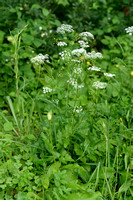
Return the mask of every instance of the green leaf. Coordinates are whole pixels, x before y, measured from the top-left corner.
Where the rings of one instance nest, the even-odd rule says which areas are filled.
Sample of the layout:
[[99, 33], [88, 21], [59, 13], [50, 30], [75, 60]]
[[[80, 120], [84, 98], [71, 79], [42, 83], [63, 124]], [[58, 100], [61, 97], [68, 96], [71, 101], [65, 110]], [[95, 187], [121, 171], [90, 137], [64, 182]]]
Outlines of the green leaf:
[[71, 157], [68, 152], [64, 150], [63, 152], [62, 150], [61, 157], [60, 161], [64, 163], [67, 163], [65, 162], [69, 161], [73, 162], [74, 161]]
[[[66, 170], [65, 168], [66, 173], [64, 174], [64, 178], [65, 180], [68, 184], [73, 183], [75, 184], [77, 180], [78, 176], [78, 173], [73, 170], [75, 169], [68, 169]], [[69, 187], [70, 187], [70, 186], [69, 185]]]
[[74, 193], [68, 196], [68, 200], [98, 200], [99, 199], [100, 200], [100, 193], [98, 192], [94, 192], [96, 193]]
[[51, 177], [51, 175], [55, 174], [59, 169], [61, 165], [61, 163], [60, 162], [56, 162], [50, 166], [47, 174], [48, 174], [48, 177]]
[[37, 48], [41, 46], [42, 45], [42, 41], [41, 40], [36, 38], [37, 39], [33, 41], [34, 44]]
[[22, 38], [23, 42], [27, 44], [31, 44], [34, 40], [34, 37], [31, 35], [24, 33], [23, 32]]
[[42, 11], [44, 16], [48, 16], [49, 15], [49, 11], [45, 8], [43, 8]]
[[114, 16], [112, 20], [113, 24], [119, 24], [120, 22], [119, 18], [116, 16]]
[[68, 0], [56, 0], [56, 3], [59, 5], [60, 4], [64, 6], [70, 5], [69, 4]]
[[87, 171], [88, 170], [86, 170], [82, 167], [81, 166], [79, 170], [78, 168], [78, 173], [81, 179], [85, 182], [87, 182], [89, 177], [89, 175]]
[[76, 154], [80, 156], [83, 155], [84, 152], [82, 151], [80, 145], [76, 143], [74, 145], [74, 150], [76, 153]]
[[80, 99], [82, 107], [83, 106], [88, 104], [88, 101], [87, 96], [83, 95], [81, 95], [79, 99]]
[[105, 39], [103, 39], [101, 40], [103, 44], [108, 45], [109, 44], [109, 40]]
[[125, 182], [119, 189], [118, 194], [123, 193], [121, 192], [126, 192], [129, 188], [131, 184], [131, 182], [129, 181], [127, 182]]
[[12, 112], [12, 114], [16, 123], [19, 129], [19, 127], [18, 122], [16, 117], [14, 109], [11, 98], [10, 97], [10, 96], [5, 97], [7, 98], [10, 108]]
[[102, 179], [107, 178], [113, 177], [115, 172], [114, 168], [110, 167], [102, 167], [104, 168], [100, 169], [100, 174], [99, 172], [100, 178], [104, 178]]
[[41, 136], [43, 140], [45, 143], [45, 147], [49, 153], [52, 153], [52, 150], [49, 140], [44, 133], [41, 133]]
[[46, 174], [42, 175], [41, 178], [42, 184], [45, 189], [48, 189], [49, 185], [49, 176]]
[[57, 26], [61, 26], [61, 22], [59, 20], [55, 20], [54, 24]]
[[0, 43], [3, 43], [5, 33], [2, 31], [0, 31]]
[[38, 9], [42, 7], [38, 4], [33, 4], [31, 8], [37, 8]]
[[12, 122], [8, 122], [4, 123], [4, 130], [7, 131], [11, 131], [13, 129], [13, 125]]

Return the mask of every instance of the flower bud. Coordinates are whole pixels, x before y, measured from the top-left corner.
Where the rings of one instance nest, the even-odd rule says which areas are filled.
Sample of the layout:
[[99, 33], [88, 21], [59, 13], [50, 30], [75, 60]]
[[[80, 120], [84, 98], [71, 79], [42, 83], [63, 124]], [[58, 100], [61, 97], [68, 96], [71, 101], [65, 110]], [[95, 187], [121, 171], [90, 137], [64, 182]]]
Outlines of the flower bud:
[[52, 119], [52, 111], [48, 112], [47, 116], [49, 121], [50, 120]]

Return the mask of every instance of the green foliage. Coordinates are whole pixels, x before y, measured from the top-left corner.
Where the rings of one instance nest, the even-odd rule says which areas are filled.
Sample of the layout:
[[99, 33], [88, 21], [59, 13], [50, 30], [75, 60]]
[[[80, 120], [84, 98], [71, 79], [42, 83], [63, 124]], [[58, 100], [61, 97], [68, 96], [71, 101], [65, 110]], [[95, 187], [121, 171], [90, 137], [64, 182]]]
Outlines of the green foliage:
[[[133, 41], [132, 37], [123, 32], [126, 27], [130, 24], [132, 8], [130, 6], [131, 2], [123, 0], [120, 2], [102, 0], [98, 1], [75, 0], [57, 1], [38, 1], [34, 0], [30, 1], [11, 1], [0, 1], [2, 11], [0, 22], [0, 44], [1, 60], [2, 66], [0, 70], [1, 79], [0, 90], [0, 194], [0, 199], [53, 200], [60, 200], [79, 199], [84, 200], [88, 199], [95, 200], [124, 200], [129, 200], [133, 198], [132, 175], [133, 165], [132, 124], [133, 120], [132, 77], [132, 53]], [[75, 54], [71, 52], [76, 49], [80, 49], [81, 32], [91, 30], [96, 36], [92, 42], [92, 37], [88, 38], [88, 43], [90, 47], [84, 47], [87, 53]], [[73, 24], [74, 31], [62, 34], [57, 31], [57, 27], [61, 27], [61, 22]], [[40, 53], [44, 55], [49, 54], [49, 61], [45, 58], [42, 63], [32, 62], [32, 58], [36, 56]], [[103, 59], [95, 59], [85, 55], [93, 51], [102, 51]], [[97, 80], [105, 84], [97, 88]], [[64, 42], [68, 45], [60, 46], [60, 42]], [[98, 70], [92, 70], [96, 66]], [[66, 53], [62, 53], [65, 49]]]

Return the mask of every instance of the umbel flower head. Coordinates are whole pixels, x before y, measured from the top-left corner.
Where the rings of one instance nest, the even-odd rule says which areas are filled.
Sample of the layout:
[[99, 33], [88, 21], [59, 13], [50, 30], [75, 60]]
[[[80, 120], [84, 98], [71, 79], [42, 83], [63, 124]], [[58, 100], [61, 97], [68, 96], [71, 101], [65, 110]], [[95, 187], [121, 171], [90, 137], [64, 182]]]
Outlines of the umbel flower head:
[[56, 32], [62, 34], [66, 34], [64, 33], [68, 32], [70, 33], [74, 31], [71, 25], [63, 24], [62, 23], [61, 27], [58, 27]]
[[99, 52], [91, 51], [93, 52], [90, 52], [86, 54], [86, 58], [90, 59], [89, 58], [91, 59], [102, 58], [103, 58], [102, 54]]
[[93, 67], [89, 67], [88, 70], [96, 71], [100, 71], [102, 69], [95, 66], [91, 66]]
[[75, 89], [79, 89], [84, 87], [85, 86], [81, 84], [80, 86], [77, 82], [77, 79], [70, 77], [70, 78], [67, 82], [72, 85]]
[[44, 94], [52, 92], [52, 89], [47, 87], [43, 87], [43, 92]]
[[48, 62], [49, 62], [49, 55], [47, 54], [44, 55], [40, 53], [40, 54], [35, 57], [31, 59], [31, 62], [36, 65], [40, 65], [44, 63], [45, 61]]
[[75, 74], [81, 74], [82, 70], [81, 68], [74, 68], [73, 71]]
[[89, 39], [94, 39], [94, 35], [89, 32], [83, 32], [78, 35], [84, 40], [87, 41]]
[[98, 81], [96, 82], [94, 82], [92, 86], [96, 88], [97, 89], [105, 89], [107, 85], [107, 83]]
[[105, 76], [110, 77], [114, 77], [116, 75], [114, 74], [108, 73], [104, 73]]
[[129, 27], [125, 29], [126, 33], [129, 33], [130, 37], [133, 33], [133, 26]]
[[62, 41], [61, 41], [57, 43], [57, 46], [67, 46], [67, 43]]
[[83, 48], [78, 49], [72, 50], [72, 55], [79, 57], [86, 55], [86, 50]]
[[79, 40], [78, 43], [79, 43], [81, 48], [85, 48], [89, 47], [88, 42], [82, 41], [84, 40]]
[[69, 51], [65, 50], [59, 53], [60, 57], [61, 55], [62, 60], [69, 60], [71, 57], [71, 55]]

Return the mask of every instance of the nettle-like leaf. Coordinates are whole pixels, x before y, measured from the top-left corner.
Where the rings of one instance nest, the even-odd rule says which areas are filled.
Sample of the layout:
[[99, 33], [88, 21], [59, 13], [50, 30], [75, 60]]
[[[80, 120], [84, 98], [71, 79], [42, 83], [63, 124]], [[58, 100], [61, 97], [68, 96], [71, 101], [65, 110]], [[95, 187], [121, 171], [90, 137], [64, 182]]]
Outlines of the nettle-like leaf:
[[42, 184], [45, 189], [48, 189], [49, 185], [49, 176], [46, 174], [45, 174], [41, 176], [41, 180]]
[[131, 184], [131, 183], [132, 182], [128, 181], [126, 182], [122, 185], [121, 186], [119, 189], [118, 194], [119, 195], [121, 194], [119, 193], [125, 192], [130, 188]]
[[45, 8], [42, 9], [43, 14], [45, 17], [49, 15], [49, 10], [48, 10]]
[[90, 200], [88, 199], [93, 200], [100, 200], [101, 199], [100, 196], [101, 196], [99, 192], [94, 192], [96, 193], [92, 192], [94, 193], [74, 193], [68, 196], [68, 200]]
[[61, 163], [60, 162], [56, 162], [50, 166], [47, 173], [48, 177], [50, 178], [60, 169]]

